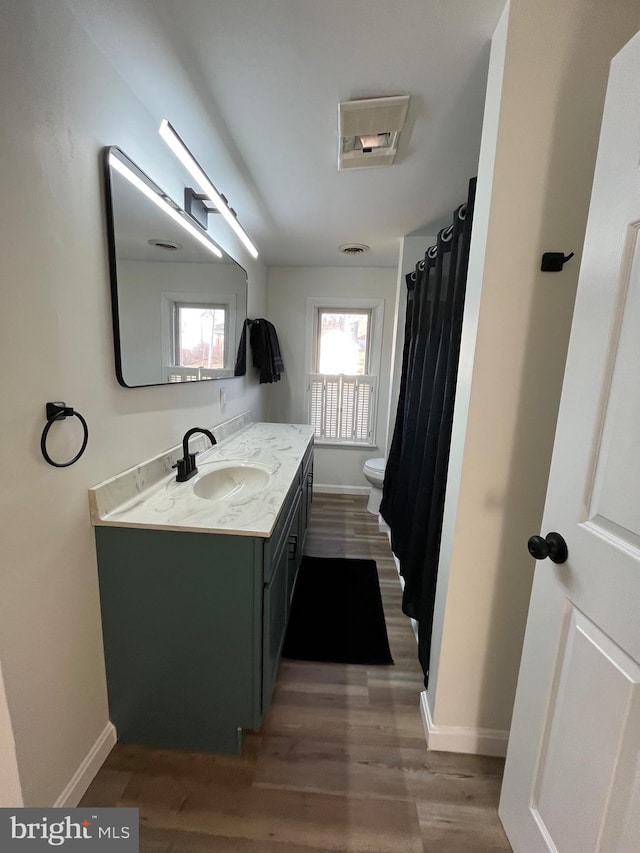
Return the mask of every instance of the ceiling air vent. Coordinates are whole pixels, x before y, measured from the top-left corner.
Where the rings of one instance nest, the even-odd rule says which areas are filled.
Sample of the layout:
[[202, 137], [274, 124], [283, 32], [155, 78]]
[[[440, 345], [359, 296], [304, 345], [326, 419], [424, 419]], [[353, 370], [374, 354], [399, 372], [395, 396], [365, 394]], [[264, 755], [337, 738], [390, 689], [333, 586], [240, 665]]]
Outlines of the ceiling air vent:
[[339, 170], [367, 167], [391, 165], [394, 161], [397, 150], [398, 139], [406, 118], [410, 95], [364, 99], [343, 102], [339, 104], [339, 155], [338, 166]]
[[346, 243], [348, 244], [343, 244], [338, 247], [340, 252], [352, 256], [359, 255], [364, 253], [368, 251], [370, 247], [366, 244], [352, 243]]
[[175, 241], [162, 239], [151, 239], [147, 241], [150, 245], [166, 250], [170, 251], [174, 251], [182, 249], [182, 245]]

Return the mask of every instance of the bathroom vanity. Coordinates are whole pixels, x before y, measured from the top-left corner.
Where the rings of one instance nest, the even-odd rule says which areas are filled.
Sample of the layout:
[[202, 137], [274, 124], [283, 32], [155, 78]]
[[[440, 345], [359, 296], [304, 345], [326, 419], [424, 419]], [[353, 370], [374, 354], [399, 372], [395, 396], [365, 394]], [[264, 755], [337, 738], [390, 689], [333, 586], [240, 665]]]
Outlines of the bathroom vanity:
[[177, 450], [91, 489], [90, 496], [96, 540], [110, 716], [120, 741], [169, 748], [231, 753], [241, 752], [243, 729], [258, 730], [270, 705], [312, 501], [313, 447], [311, 427], [285, 424], [251, 424], [198, 457], [198, 475], [186, 483], [178, 483], [170, 472]]

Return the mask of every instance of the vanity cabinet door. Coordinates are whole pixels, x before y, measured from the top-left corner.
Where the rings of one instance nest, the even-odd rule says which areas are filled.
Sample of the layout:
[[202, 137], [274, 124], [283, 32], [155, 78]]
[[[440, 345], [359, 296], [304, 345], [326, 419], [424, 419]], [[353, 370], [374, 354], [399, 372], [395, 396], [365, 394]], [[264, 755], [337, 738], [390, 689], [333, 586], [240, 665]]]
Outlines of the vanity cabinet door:
[[262, 714], [267, 714], [276, 678], [281, 651], [286, 629], [288, 613], [288, 577], [289, 549], [285, 547], [279, 551], [272, 569], [270, 581], [264, 586], [263, 605], [263, 659], [262, 682]]
[[288, 554], [287, 567], [288, 578], [287, 583], [287, 621], [296, 580], [302, 557], [302, 543], [303, 537], [302, 520], [304, 500], [301, 500], [298, 504], [294, 515], [291, 521], [290, 531], [287, 541], [287, 550]]
[[[289, 537], [292, 531], [292, 527], [294, 516], [297, 520], [297, 509], [300, 501], [301, 489], [301, 468], [299, 468], [293, 483], [282, 506], [271, 537], [266, 540], [264, 555], [264, 583], [269, 583], [276, 566], [281, 551], [286, 550]], [[297, 532], [297, 528], [293, 532]]]
[[276, 679], [280, 655], [288, 623], [290, 607], [298, 571], [302, 558], [304, 538], [310, 509], [313, 474], [313, 445], [311, 444], [306, 453], [295, 480], [285, 501], [271, 538], [265, 543], [263, 572], [264, 582], [263, 604], [262, 711], [263, 717], [267, 713]]
[[299, 546], [300, 558], [301, 560], [310, 516], [312, 502], [313, 482], [313, 457], [312, 455], [303, 473], [299, 531]]
[[277, 674], [280, 655], [288, 622], [291, 599], [301, 558], [300, 535], [300, 517], [301, 505], [300, 492], [298, 491], [288, 514], [283, 535], [271, 561], [270, 567], [265, 567], [265, 577], [269, 578], [264, 587], [263, 604], [263, 673], [262, 710], [264, 716], [267, 712]]

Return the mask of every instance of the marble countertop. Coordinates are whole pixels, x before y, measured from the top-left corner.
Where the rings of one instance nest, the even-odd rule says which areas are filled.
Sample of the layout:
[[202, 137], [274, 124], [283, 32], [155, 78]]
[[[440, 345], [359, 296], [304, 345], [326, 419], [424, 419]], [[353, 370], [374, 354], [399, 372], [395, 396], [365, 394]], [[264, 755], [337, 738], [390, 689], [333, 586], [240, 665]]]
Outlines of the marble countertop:
[[[313, 435], [313, 428], [307, 425], [256, 423], [248, 426], [197, 456], [198, 475], [186, 482], [177, 483], [174, 470], [168, 473], [176, 457], [176, 449], [104, 482], [88, 491], [92, 521], [95, 526], [111, 526], [263, 537], [270, 537], [282, 505]], [[269, 481], [259, 492], [243, 495], [242, 490], [236, 495], [215, 502], [194, 494], [194, 486], [203, 476], [229, 462], [257, 463], [270, 471]]]

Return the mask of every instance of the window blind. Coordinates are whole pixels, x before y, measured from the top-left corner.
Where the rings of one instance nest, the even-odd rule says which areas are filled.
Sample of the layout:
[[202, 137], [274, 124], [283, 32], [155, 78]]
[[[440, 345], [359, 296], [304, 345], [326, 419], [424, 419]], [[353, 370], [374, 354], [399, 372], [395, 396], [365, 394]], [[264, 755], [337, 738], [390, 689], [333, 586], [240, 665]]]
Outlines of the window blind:
[[352, 376], [348, 375], [310, 374], [309, 379], [310, 423], [314, 429], [314, 435], [317, 440], [332, 441], [343, 443], [372, 443], [373, 436], [374, 397], [377, 377], [368, 375]]

